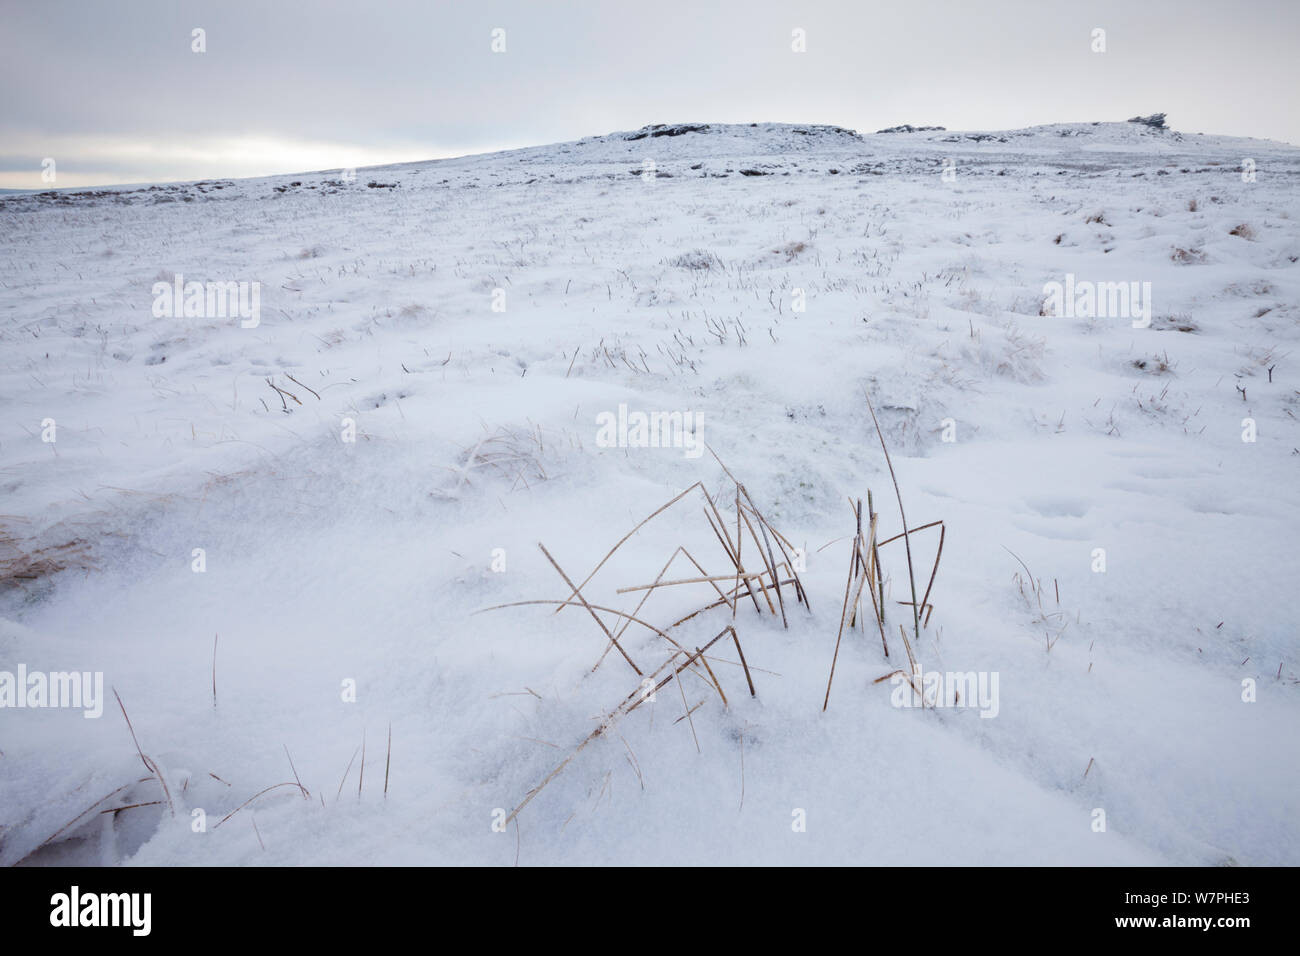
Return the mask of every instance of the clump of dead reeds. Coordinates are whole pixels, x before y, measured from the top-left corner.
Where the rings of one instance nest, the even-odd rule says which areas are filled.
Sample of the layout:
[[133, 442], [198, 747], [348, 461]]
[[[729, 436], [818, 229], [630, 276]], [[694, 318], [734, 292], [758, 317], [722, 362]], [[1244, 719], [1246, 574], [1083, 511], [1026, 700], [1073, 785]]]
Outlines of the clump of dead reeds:
[[527, 428], [502, 426], [465, 450], [457, 467], [447, 469], [455, 474], [455, 483], [450, 489], [433, 491], [434, 496], [450, 499], [458, 498], [463, 488], [470, 483], [475, 473], [485, 473], [509, 480], [511, 490], [531, 487], [531, 482], [547, 481], [551, 477], [544, 464], [548, 451], [547, 439], [539, 426], [531, 425]]
[[[882, 541], [878, 540], [878, 515], [875, 511], [871, 490], [867, 495], [868, 531], [863, 534], [861, 498], [853, 505], [856, 523], [839, 629], [822, 710], [827, 708], [841, 641], [846, 625], [851, 628], [863, 618], [861, 596], [864, 588], [871, 597], [872, 611], [880, 634], [884, 656], [889, 657], [885, 617], [885, 595], [880, 560], [880, 548], [901, 539], [906, 551], [908, 578], [912, 600], [898, 602], [912, 608], [913, 636], [919, 647], [921, 629], [928, 626], [933, 607], [929, 601], [942, 553], [946, 530], [943, 521], [935, 521], [913, 528], [908, 527], [900, 489], [889, 451], [869, 396], [865, 396], [867, 407], [883, 452], [894, 489], [903, 531]], [[940, 534], [934, 561], [925, 591], [919, 602], [910, 538], [918, 532], [938, 526]], [[899, 630], [908, 659], [908, 671], [895, 670], [875, 680], [879, 683], [901, 673], [917, 692], [920, 670], [913, 646], [904, 625], [900, 622]]]
[[46, 579], [66, 570], [91, 570], [94, 566], [90, 542], [80, 537], [64, 534], [42, 536], [55, 543], [41, 543], [38, 539], [22, 536], [13, 523], [26, 520], [14, 516], [0, 515], [0, 592], [23, 587]]
[[[1044, 632], [1046, 652], [1050, 652], [1068, 626], [1068, 619], [1062, 610], [1049, 611], [1044, 604], [1045, 587], [1041, 579], [1035, 577], [1026, 564], [1018, 555], [1002, 546], [1019, 563], [1024, 572], [1023, 576], [1017, 571], [1012, 578], [1026, 606], [1034, 615], [1031, 625], [1043, 628]], [[1054, 579], [1055, 606], [1060, 609], [1059, 583]]]
[[[747, 600], [759, 615], [779, 616], [788, 628], [787, 601], [811, 608], [793, 554], [795, 546], [769, 522], [741, 481], [713, 454], [733, 484], [730, 505], [734, 506], [734, 521], [727, 518], [702, 482], [697, 482], [657, 508], [620, 538], [582, 580], [576, 583], [546, 546], [539, 542], [539, 548], [568, 590], [563, 598], [511, 602], [482, 610], [531, 605], [554, 605], [556, 615], [568, 607], [582, 608], [599, 629], [604, 648], [590, 670], [594, 672], [614, 649], [641, 681], [639, 688], [604, 717], [600, 725], [516, 807], [506, 820], [514, 820], [520, 810], [581, 751], [673, 678], [689, 670], [715, 692], [724, 709], [728, 704], [726, 694], [705, 652], [729, 634], [751, 696], [757, 696], [753, 676], [734, 622], [741, 603]], [[653, 580], [615, 588], [615, 594], [640, 594], [639, 602], [629, 613], [589, 599], [586, 593], [601, 569], [643, 528], [674, 507], [681, 507], [692, 495], [699, 497], [704, 522], [698, 523], [705, 539], [718, 543], [726, 565], [711, 572], [701, 558], [705, 552], [701, 546], [677, 545]], [[643, 619], [642, 610], [649, 598], [659, 590], [707, 585], [717, 597], [671, 623], [660, 626]], [[728, 608], [734, 621], [703, 647], [687, 648], [670, 633], [697, 616], [718, 608]], [[666, 643], [658, 663], [638, 662], [625, 638], [629, 628], [635, 624]], [[679, 686], [684, 712], [678, 720], [688, 720], [698, 749], [692, 715], [703, 702], [689, 706], [684, 688]], [[674, 577], [669, 573], [679, 561], [690, 566]], [[670, 667], [672, 672], [655, 682]]]
[[[690, 705], [679, 675], [691, 671], [728, 707], [727, 697], [706, 652], [729, 635], [752, 697], [757, 693], [736, 626], [739, 608], [748, 601], [757, 614], [779, 617], [786, 628], [790, 625], [787, 603], [800, 604], [811, 614], [809, 598], [799, 573], [798, 549], [769, 522], [744, 485], [709, 448], [733, 487], [722, 505], [734, 511], [734, 517], [727, 517], [702, 482], [697, 482], [658, 507], [621, 537], [582, 580], [576, 582], [541, 541], [538, 546], [568, 591], [560, 598], [522, 600], [481, 609], [485, 611], [522, 606], [553, 606], [555, 615], [570, 607], [582, 609], [598, 628], [604, 649], [590, 670], [594, 673], [612, 649], [628, 664], [641, 684], [601, 718], [599, 725], [536, 785], [505, 818], [507, 825], [592, 742], [608, 733], [620, 720], [676, 678], [684, 712], [676, 721], [688, 721], [697, 750], [699, 746], [692, 715], [705, 701]], [[881, 567], [880, 548], [901, 539], [905, 546], [912, 601], [900, 603], [912, 606], [912, 638], [900, 624], [900, 631], [909, 662], [909, 682], [920, 676], [913, 643], [928, 624], [932, 606], [929, 600], [942, 553], [945, 530], [942, 520], [908, 529], [898, 483], [884, 438], [868, 398], [868, 406], [890, 470], [904, 531], [882, 541], [878, 539], [879, 517], [869, 490], [865, 517], [860, 499], [854, 507], [856, 523], [844, 600], [823, 710], [827, 707], [840, 645], [846, 629], [866, 627], [862, 593], [866, 591], [886, 659], [889, 655], [885, 608], [885, 578]], [[616, 595], [639, 594], [639, 601], [629, 613], [589, 597], [593, 581], [614, 556], [643, 528], [673, 508], [681, 507], [692, 496], [699, 496], [707, 536], [720, 547], [726, 566], [709, 570], [704, 547], [678, 544], [654, 578], [613, 588]], [[674, 621], [661, 626], [645, 619], [643, 609], [652, 594], [663, 589], [708, 586], [717, 597]], [[688, 648], [671, 632], [698, 616], [725, 607], [733, 620], [703, 647]], [[918, 593], [910, 538], [919, 531], [938, 527], [940, 540], [924, 595]], [[668, 646], [650, 643], [657, 664], [625, 639], [633, 624], [645, 630]], [[669, 574], [678, 562], [688, 566], [676, 575]]]

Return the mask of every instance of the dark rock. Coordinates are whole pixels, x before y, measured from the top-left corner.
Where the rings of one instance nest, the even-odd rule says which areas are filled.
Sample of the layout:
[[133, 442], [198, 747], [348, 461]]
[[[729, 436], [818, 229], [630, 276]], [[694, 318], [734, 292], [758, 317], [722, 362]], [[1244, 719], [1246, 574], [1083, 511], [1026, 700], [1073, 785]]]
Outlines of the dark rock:
[[1141, 124], [1154, 129], [1163, 130], [1168, 128], [1165, 123], [1166, 113], [1156, 113], [1145, 116], [1136, 116], [1128, 120], [1128, 122]]
[[892, 133], [906, 133], [928, 131], [946, 131], [945, 127], [939, 126], [913, 126], [909, 124], [903, 124], [894, 127], [878, 130], [877, 134]]
[[684, 135], [688, 133], [704, 132], [710, 129], [709, 125], [683, 125], [667, 126], [663, 124], [652, 124], [626, 136], [625, 141], [635, 141], [650, 137], [672, 137]]

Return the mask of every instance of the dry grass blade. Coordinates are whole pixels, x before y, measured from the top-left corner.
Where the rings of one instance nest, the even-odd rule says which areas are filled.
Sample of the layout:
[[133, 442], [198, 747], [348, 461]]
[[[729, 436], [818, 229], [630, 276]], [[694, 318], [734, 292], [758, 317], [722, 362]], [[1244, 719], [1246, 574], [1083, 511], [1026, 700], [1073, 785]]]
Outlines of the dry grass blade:
[[642, 790], [645, 790], [644, 779], [636, 756], [625, 737], [621, 734], [618, 735], [624, 744], [627, 751], [629, 764], [633, 769], [637, 776]]
[[[729, 537], [725, 540], [706, 509], [704, 513], [709, 525], [736, 571], [735, 580], [738, 587], [740, 579], [741, 569], [738, 558], [732, 551], [729, 542]], [[737, 610], [737, 602], [733, 601], [729, 603], [732, 611], [733, 621]], [[757, 601], [751, 592], [751, 598], [753, 598], [757, 610]]]
[[[741, 554], [743, 541], [741, 530], [741, 511], [739, 501], [741, 486], [713, 450], [709, 448], [710, 452], [736, 486], [736, 510], [737, 514], [736, 529], [736, 537], [734, 551], [734, 562], [737, 572], [736, 584], [738, 589], [740, 583], [744, 583], [753, 601], [756, 611], [761, 614], [761, 609], [748, 578], [743, 577], [744, 572]], [[702, 489], [720, 524], [726, 534], [726, 526], [713, 500], [708, 494], [707, 490]], [[736, 609], [733, 604], [733, 622], [735, 617]], [[771, 609], [770, 598], [765, 597]]]
[[254, 801], [265, 794], [277, 789], [290, 786], [297, 787], [301, 790], [301, 785], [292, 781], [275, 784], [266, 788], [251, 797], [224, 817], [214, 826], [214, 830], [219, 827], [235, 815]]
[[384, 790], [383, 792], [385, 799], [388, 791], [389, 773], [391, 762], [391, 722], [388, 727], [388, 740], [385, 767]]
[[[930, 595], [937, 572], [941, 557], [946, 533], [946, 527], [940, 521], [940, 537], [937, 551], [931, 575], [921, 602], [921, 606], [924, 607], [928, 604]], [[928, 626], [928, 615], [927, 613], [926, 625]]]
[[779, 575], [771, 545], [767, 535], [766, 524], [755, 510], [755, 515], [759, 522], [759, 526], [766, 552], [767, 565], [776, 591], [782, 619], [783, 627], [788, 628], [788, 622], [786, 616], [782, 591], [781, 591]]
[[728, 706], [726, 698], [718, 680], [701, 649], [697, 647], [696, 652], [700, 661], [703, 663], [708, 674], [717, 690], [725, 708]]
[[287, 396], [295, 401], [298, 405], [302, 405], [301, 400], [297, 396], [292, 393], [280, 388], [268, 379], [265, 379], [266, 383], [277, 392], [281, 399], [284, 410], [288, 411], [288, 407], [284, 400], [285, 396]]
[[357, 794], [359, 800], [362, 794], [362, 787], [364, 779], [364, 773], [366, 753], [366, 738], [364, 728], [363, 731], [363, 742], [361, 746], [361, 761]]
[[154, 762], [143, 753], [128, 715], [117, 691], [112, 688], [131, 735], [139, 756], [147, 770], [157, 779], [166, 799], [171, 815], [175, 816], [175, 808], [166, 781]]
[[[675, 628], [701, 614], [724, 604], [730, 604], [739, 594], [733, 591], [729, 598], [724, 598], [713, 602], [686, 615], [669, 626], [671, 628]], [[792, 577], [781, 582], [785, 585], [792, 585], [795, 583]], [[772, 587], [771, 583], [766, 585], [760, 585], [759, 591], [764, 591]]]
[[739, 489], [744, 495], [752, 512], [762, 527], [771, 531], [795, 582], [796, 592], [805, 605], [807, 610], [811, 611], [811, 607], [795, 566], [795, 562], [791, 560], [789, 553], [785, 549], [786, 544], [794, 551], [794, 546], [789, 544], [780, 533], [760, 512], [745, 488], [742, 484]]
[[[735, 634], [734, 629], [727, 627], [694, 654], [689, 654], [683, 664], [648, 690], [639, 685], [612, 711], [603, 718], [601, 722], [582, 742], [535, 787], [524, 798], [512, 811], [506, 819], [505, 824], [517, 818], [518, 814], [584, 749], [615, 726], [617, 722], [662, 688], [679, 673], [693, 664], [696, 658], [700, 656], [728, 633]], [[650, 676], [655, 677], [666, 668], [671, 667], [677, 655], [673, 655]]]
[[[737, 585], [743, 581], [754, 604], [756, 612], [761, 614], [761, 610], [754, 592], [747, 579], [740, 577], [745, 573], [741, 562], [739, 516], [737, 518], [737, 539], [733, 544], [725, 522], [714, 501], [706, 489], [701, 486], [701, 490], [721, 530], [719, 541], [725, 534], [726, 538], [724, 546], [737, 572]], [[733, 622], [737, 611], [736, 602], [732, 601], [732, 610]], [[710, 519], [711, 528], [714, 522]]]
[[[741, 517], [742, 513], [739, 504], [739, 488], [737, 484], [735, 495], [736, 525], [736, 576], [734, 588], [738, 589], [742, 579], [748, 584], [748, 580], [745, 576], [742, 561], [743, 537], [741, 529]], [[750, 593], [754, 600], [756, 610], [761, 614], [761, 610], [751, 589]], [[733, 608], [733, 624], [735, 614]], [[768, 602], [770, 608], [770, 600]]]
[[660, 507], [640, 522], [613, 546], [592, 571], [571, 593], [565, 601], [561, 603], [554, 613], [558, 614], [577, 594], [579, 589], [586, 586], [618, 549], [639, 530], [660, 514], [685, 497], [693, 490], [697, 488], [704, 489], [700, 482], [695, 482], [681, 493]]
[[681, 680], [680, 671], [674, 675], [676, 686], [677, 684], [685, 712], [685, 717], [688, 721], [690, 726], [694, 742], [697, 749], [697, 753], [702, 753], [694, 726], [693, 719], [691, 715], [693, 709], [688, 706]]
[[112, 813], [115, 814], [121, 811], [136, 808], [159, 805], [163, 805], [166, 801], [157, 800], [125, 805], [118, 807], [112, 807], [98, 811], [102, 814]]
[[[877, 599], [876, 604], [882, 625], [882, 642], [883, 640], [884, 583], [879, 554], [879, 546], [877, 532], [877, 523], [878, 515], [875, 511], [872, 492], [868, 489], [867, 503], [871, 530], [871, 547], [876, 577]], [[887, 644], [884, 656], [888, 657]]]
[[900, 669], [896, 669], [872, 681], [873, 685], [878, 684], [895, 676], [903, 676], [916, 694], [919, 696], [920, 692], [913, 680], [913, 675], [908, 674]]
[[756, 692], [748, 666], [737, 633], [733, 627], [729, 627], [725, 630], [730, 631], [734, 644], [737, 650], [747, 683], [751, 693], [751, 697], [756, 697]]
[[848, 615], [850, 593], [854, 579], [854, 574], [857, 564], [857, 551], [855, 547], [847, 577], [840, 621], [823, 707], [823, 713], [828, 708], [829, 697], [846, 619]]
[[[667, 581], [657, 580], [651, 583], [618, 588], [615, 592], [620, 594], [651, 590], [661, 587], [668, 587], [699, 583], [713, 583], [719, 581], [729, 581], [735, 579], [732, 574], [724, 575], [706, 575], [692, 578]], [[743, 576], [751, 578], [761, 577], [761, 574], [747, 573]], [[720, 590], [719, 595], [725, 597]]]
[[304, 799], [309, 799], [309, 791], [302, 785], [291, 757], [286, 745], [283, 745], [294, 776], [299, 788], [303, 795]]
[[[645, 621], [619, 610], [599, 605], [588, 605], [596, 610], [625, 618], [650, 630], [666, 640], [680, 650], [685, 649], [664, 631]], [[582, 606], [577, 602], [572, 600], [565, 602], [552, 599], [535, 599], [501, 604], [481, 609], [471, 613], [476, 614], [513, 607], [536, 605], [567, 605]]]
[[916, 534], [924, 530], [942, 525], [943, 521], [940, 519], [909, 529], [906, 533], [901, 532], [879, 542], [878, 545], [882, 547], [893, 542], [901, 539], [908, 535]]
[[[899, 624], [900, 630], [909, 662], [910, 672], [913, 678], [920, 676], [920, 671], [909, 640], [908, 640], [905, 629], [902, 624]], [[924, 698], [922, 698], [922, 705], [924, 705]], [[915, 690], [914, 682], [913, 686]]]
[[704, 568], [685, 547], [679, 547], [679, 550], [683, 555], [702, 575], [710, 578], [710, 584], [720, 597], [726, 598], [726, 595]]
[[291, 381], [313, 394], [319, 401], [321, 398], [320, 394], [310, 387], [299, 381], [291, 375], [286, 374], [286, 377]]
[[[884, 454], [895, 491], [903, 528], [907, 529], [908, 525], [897, 479], [891, 458], [869, 396], [864, 389], [864, 396]], [[916, 584], [910, 545], [910, 534], [905, 532], [903, 536], [906, 551], [913, 605], [914, 623], [914, 632], [918, 642], [920, 628], [919, 607], [917, 603]]]
[[1041, 609], [1041, 601], [1040, 586], [1030, 570], [1023, 560], [1014, 552], [1002, 545], [1004, 550], [1011, 554], [1025, 571], [1032, 590], [1039, 596], [1039, 606]]
[[350, 774], [350, 770], [357, 755], [360, 751], [360, 747], [357, 747], [348, 764], [343, 777], [340, 782], [338, 790], [336, 793], [336, 803], [341, 795], [342, 788], [345, 783], [347, 778]]
[[[748, 516], [740, 506], [739, 501], [739, 496], [737, 496], [737, 513], [743, 518], [745, 526], [749, 532], [751, 538], [768, 573], [775, 580], [776, 572], [771, 567], [767, 558], [763, 553], [762, 547], [750, 521]], [[773, 603], [765, 587], [761, 591], [770, 611], [774, 616], [777, 612], [777, 607]]]
[[743, 811], [743, 805], [745, 789], [744, 758], [744, 737], [743, 730], [740, 734], [740, 755], [741, 785], [740, 800], [738, 812]]
[[543, 545], [539, 541], [538, 545], [541, 551], [566, 583], [573, 589], [570, 595], [570, 599], [575, 596], [588, 611], [611, 643], [622, 655], [638, 676], [642, 676], [643, 672], [630, 657], [596, 612], [581, 594], [581, 586], [574, 586], [571, 580]]
[[[877, 621], [880, 634], [882, 641], [882, 646], [885, 658], [888, 659], [889, 655], [885, 631], [883, 613], [883, 607], [877, 603], [874, 589], [868, 587], [868, 592], [871, 596], [874, 614]], [[874, 534], [874, 519], [873, 517], [872, 531]]]

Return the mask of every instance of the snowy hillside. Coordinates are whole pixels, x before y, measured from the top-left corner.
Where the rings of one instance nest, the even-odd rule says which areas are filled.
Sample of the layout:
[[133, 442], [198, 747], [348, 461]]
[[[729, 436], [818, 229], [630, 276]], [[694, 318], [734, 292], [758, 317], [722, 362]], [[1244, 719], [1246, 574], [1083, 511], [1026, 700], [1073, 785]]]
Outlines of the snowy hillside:
[[[1300, 864], [1300, 651], [1294, 602], [1300, 522], [1300, 148], [1109, 122], [994, 132], [853, 133], [833, 127], [688, 123], [464, 159], [289, 176], [0, 197], [0, 705], [0, 857], [0, 864], [561, 863]], [[17, 706], [23, 673], [103, 672], [95, 706]], [[873, 576], [841, 629], [857, 524], [854, 503], [872, 493], [885, 618]], [[909, 545], [867, 399], [881, 422], [910, 528]]]

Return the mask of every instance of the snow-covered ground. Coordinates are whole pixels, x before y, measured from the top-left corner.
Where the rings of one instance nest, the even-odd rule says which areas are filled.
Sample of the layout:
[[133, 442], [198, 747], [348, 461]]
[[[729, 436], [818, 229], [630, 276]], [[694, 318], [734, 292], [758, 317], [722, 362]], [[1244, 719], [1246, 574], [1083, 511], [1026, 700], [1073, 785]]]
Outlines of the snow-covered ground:
[[[0, 672], [103, 672], [102, 717], [71, 708], [0, 708], [0, 863], [288, 864], [455, 863], [1300, 864], [1300, 678], [1295, 607], [1300, 465], [1300, 149], [1272, 142], [1173, 133], [1120, 122], [969, 135], [940, 131], [857, 136], [835, 128], [774, 125], [661, 128], [478, 157], [358, 171], [0, 198]], [[518, 602], [564, 600], [572, 593], [538, 542], [576, 586], [636, 523], [698, 481], [736, 537], [736, 489], [720, 458], [773, 528], [804, 553], [810, 611], [783, 587], [784, 616], [744, 595], [733, 617], [757, 695], [751, 696], [730, 636], [705, 655], [727, 704], [697, 663], [580, 750], [505, 827], [502, 821], [632, 693], [681, 646], [693, 652], [734, 621], [725, 604], [668, 628], [735, 584], [700, 582], [642, 592], [681, 546], [712, 576], [734, 573], [696, 488], [633, 535], [581, 590], [587, 602], [638, 617], [603, 658], [617, 614]], [[943, 520], [944, 547], [915, 652], [923, 672], [975, 674], [989, 693], [912, 708], [886, 674], [908, 665], [898, 626], [914, 629], [902, 540], [884, 546], [889, 658], [874, 627], [846, 629], [824, 713], [855, 524], [849, 500], [873, 496], [882, 541], [903, 528], [866, 397], [879, 416], [911, 527]], [[154, 314], [155, 285], [182, 281], [260, 283], [260, 319]], [[1060, 314], [1044, 288], [1069, 283], [1137, 283], [1150, 316]], [[612, 446], [600, 422], [626, 412], [679, 412], [696, 427], [674, 448]], [[918, 589], [927, 585], [939, 538], [934, 526], [911, 538]], [[142, 763], [113, 689], [168, 793]], [[702, 576], [680, 553], [663, 580]], [[747, 531], [740, 563], [764, 571]]]

